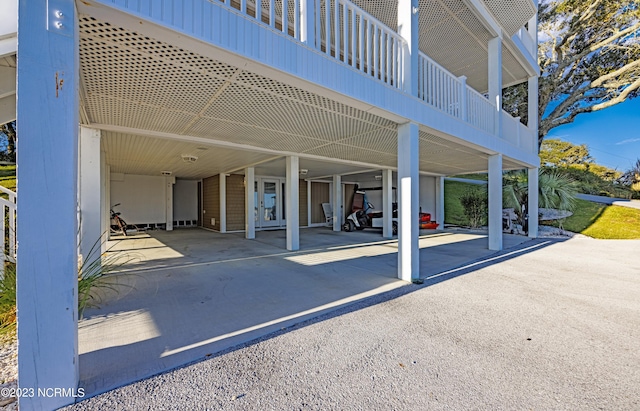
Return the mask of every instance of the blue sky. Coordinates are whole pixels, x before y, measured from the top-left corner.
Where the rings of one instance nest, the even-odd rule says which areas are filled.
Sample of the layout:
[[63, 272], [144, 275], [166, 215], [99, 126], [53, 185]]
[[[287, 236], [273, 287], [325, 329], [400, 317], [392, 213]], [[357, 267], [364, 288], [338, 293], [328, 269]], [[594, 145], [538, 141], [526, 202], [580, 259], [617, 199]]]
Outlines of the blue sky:
[[637, 98], [597, 112], [578, 115], [574, 123], [558, 127], [551, 130], [546, 138], [558, 138], [576, 144], [587, 144], [596, 163], [622, 171], [628, 171], [640, 156], [640, 98]]

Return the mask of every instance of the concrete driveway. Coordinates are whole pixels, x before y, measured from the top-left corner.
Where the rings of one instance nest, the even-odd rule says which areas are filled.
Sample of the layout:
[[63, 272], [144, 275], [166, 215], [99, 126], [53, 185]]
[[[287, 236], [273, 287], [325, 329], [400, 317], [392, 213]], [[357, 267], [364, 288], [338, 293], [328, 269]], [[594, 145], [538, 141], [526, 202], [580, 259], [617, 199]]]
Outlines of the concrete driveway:
[[351, 305], [295, 327], [283, 330], [205, 361], [128, 386], [82, 402], [69, 409], [100, 410], [125, 409], [214, 409], [239, 410], [290, 409], [322, 410], [327, 409], [390, 409], [407, 410], [430, 409], [639, 409], [640, 363], [640, 270], [635, 260], [640, 241], [598, 240], [577, 237], [566, 241], [536, 240], [427, 280], [423, 286], [410, 285]]
[[[111, 243], [112, 251], [135, 259], [124, 266], [122, 274], [114, 278], [116, 291], [104, 290], [99, 308], [87, 310], [79, 326], [79, 341], [81, 386], [90, 394], [102, 392], [202, 358], [362, 299], [408, 285], [396, 279], [397, 241], [383, 241], [379, 231], [341, 232], [335, 233], [326, 228], [301, 230], [301, 252], [288, 252], [285, 248], [285, 231], [258, 231], [256, 240], [245, 240], [242, 234], [220, 234], [199, 229], [184, 229], [171, 232], [154, 231]], [[421, 237], [421, 274], [425, 276], [444, 272], [467, 262], [491, 255], [485, 234], [425, 231]], [[527, 237], [504, 235], [505, 247], [528, 241]]]

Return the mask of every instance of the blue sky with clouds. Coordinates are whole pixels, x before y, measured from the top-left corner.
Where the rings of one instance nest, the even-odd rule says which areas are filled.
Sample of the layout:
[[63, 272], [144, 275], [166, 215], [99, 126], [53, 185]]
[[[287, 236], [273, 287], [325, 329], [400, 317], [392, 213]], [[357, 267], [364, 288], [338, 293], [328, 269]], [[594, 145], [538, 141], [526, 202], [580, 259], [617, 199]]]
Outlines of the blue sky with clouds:
[[558, 127], [550, 131], [547, 138], [558, 138], [576, 144], [587, 144], [591, 154], [595, 159], [597, 163], [622, 171], [628, 170], [640, 156], [640, 98], [637, 98], [597, 112], [578, 115], [574, 123]]

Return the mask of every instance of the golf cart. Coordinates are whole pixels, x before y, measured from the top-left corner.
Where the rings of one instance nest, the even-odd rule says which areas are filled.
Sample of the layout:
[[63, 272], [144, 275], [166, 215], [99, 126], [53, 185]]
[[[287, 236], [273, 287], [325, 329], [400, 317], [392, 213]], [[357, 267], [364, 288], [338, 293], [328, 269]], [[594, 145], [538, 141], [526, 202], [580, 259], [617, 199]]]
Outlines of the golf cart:
[[[350, 232], [354, 230], [362, 230], [366, 228], [374, 228], [383, 229], [383, 211], [378, 212], [374, 211], [375, 207], [367, 199], [366, 192], [356, 189], [354, 194], [351, 212], [346, 218], [343, 228], [344, 231]], [[392, 234], [397, 236], [398, 228], [398, 220], [397, 201], [392, 204]]]
[[[383, 225], [383, 212], [374, 211], [375, 207], [368, 201], [365, 190], [358, 190], [357, 185], [354, 194], [351, 212], [346, 218], [342, 227], [344, 231], [349, 232], [356, 230], [362, 230], [366, 228], [373, 228], [382, 229]], [[431, 213], [424, 213], [420, 209], [419, 216], [419, 229], [436, 229], [439, 224], [431, 220]], [[392, 202], [392, 234], [397, 236], [398, 230], [398, 202]], [[380, 188], [374, 188], [375, 191]]]

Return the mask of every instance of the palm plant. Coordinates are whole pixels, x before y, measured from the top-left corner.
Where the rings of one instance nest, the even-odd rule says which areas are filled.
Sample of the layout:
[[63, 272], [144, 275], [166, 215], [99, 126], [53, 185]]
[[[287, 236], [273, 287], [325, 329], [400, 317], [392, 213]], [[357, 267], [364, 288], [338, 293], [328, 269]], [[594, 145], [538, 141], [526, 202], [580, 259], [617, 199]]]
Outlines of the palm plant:
[[[563, 210], [572, 210], [575, 203], [575, 198], [577, 191], [573, 181], [555, 170], [544, 169], [539, 171], [539, 181], [538, 206], [541, 208], [549, 208]], [[528, 173], [522, 169], [518, 171], [508, 172], [503, 177], [503, 203], [505, 207], [513, 208], [518, 220], [519, 224], [524, 225], [526, 212], [523, 212], [523, 206], [528, 206]]]

